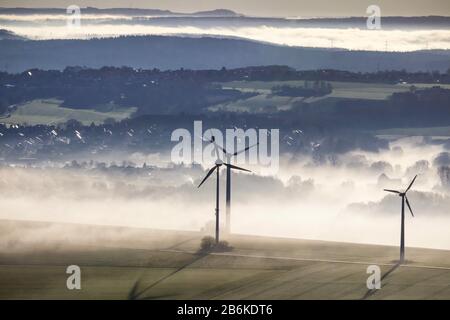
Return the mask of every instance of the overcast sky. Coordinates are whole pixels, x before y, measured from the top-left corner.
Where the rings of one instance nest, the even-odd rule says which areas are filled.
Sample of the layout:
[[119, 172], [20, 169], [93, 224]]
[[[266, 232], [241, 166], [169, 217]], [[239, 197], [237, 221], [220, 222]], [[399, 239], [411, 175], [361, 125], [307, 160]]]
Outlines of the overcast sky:
[[441, 15], [450, 16], [450, 0], [333, 0], [274, 0], [270, 1], [264, 0], [139, 0], [106, 0], [102, 1], [86, 0], [0, 0], [0, 7], [66, 7], [73, 4], [83, 7], [89, 6], [102, 8], [117, 7], [152, 8], [183, 12], [189, 12], [222, 8], [229, 9], [248, 15], [269, 16], [364, 16], [367, 7], [372, 4], [376, 4], [381, 7], [382, 15], [414, 16], [419, 15]]

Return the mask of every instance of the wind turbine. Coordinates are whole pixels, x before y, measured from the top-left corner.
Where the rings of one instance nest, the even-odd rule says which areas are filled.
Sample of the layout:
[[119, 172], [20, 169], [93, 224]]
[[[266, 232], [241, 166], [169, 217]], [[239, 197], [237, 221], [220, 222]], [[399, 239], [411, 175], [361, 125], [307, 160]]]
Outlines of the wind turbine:
[[210, 143], [213, 143], [217, 159], [215, 163], [215, 166], [210, 169], [205, 177], [201, 182], [198, 187], [199, 189], [203, 183], [216, 171], [216, 210], [215, 208], [216, 216], [215, 237], [216, 245], [219, 241], [219, 224], [220, 220], [219, 209], [219, 177], [220, 167], [223, 165], [227, 167], [227, 169], [235, 169], [245, 171], [250, 171], [245, 169], [232, 165], [228, 163], [224, 163], [220, 158], [215, 141], [215, 137], [213, 136]]
[[[215, 144], [215, 149], [220, 148], [225, 156], [227, 166], [226, 177], [226, 233], [229, 234], [231, 229], [231, 169], [235, 169], [250, 172], [252, 171], [245, 169], [241, 168], [231, 165], [231, 158], [236, 156], [246, 151], [255, 146], [259, 145], [259, 143], [247, 147], [239, 151], [233, 153], [229, 153], [225, 148], [219, 145], [215, 141], [215, 139], [211, 139], [211, 143]], [[219, 159], [218, 153], [216, 152], [217, 159]]]
[[404, 224], [405, 218], [405, 200], [407, 205], [412, 216], [413, 217], [415, 216], [414, 215], [407, 197], [407, 193], [411, 188], [415, 181], [417, 177], [417, 175], [416, 175], [409, 185], [407, 189], [403, 192], [397, 191], [398, 190], [384, 189], [384, 191], [385, 191], [398, 194], [401, 198], [402, 203], [401, 210], [401, 229], [400, 250], [400, 259], [399, 263], [404, 263], [405, 251], [405, 228]]

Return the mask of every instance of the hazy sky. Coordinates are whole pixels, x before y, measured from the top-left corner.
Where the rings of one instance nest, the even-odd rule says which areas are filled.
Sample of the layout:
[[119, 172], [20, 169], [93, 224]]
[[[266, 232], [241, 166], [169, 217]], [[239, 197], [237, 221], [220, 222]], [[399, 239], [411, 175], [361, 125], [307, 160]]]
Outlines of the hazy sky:
[[102, 8], [109, 7], [126, 7], [166, 9], [181, 12], [189, 12], [221, 8], [230, 9], [247, 15], [270, 16], [364, 16], [367, 7], [372, 4], [380, 5], [383, 15], [398, 15], [403, 16], [426, 15], [441, 15], [450, 16], [450, 0], [444, 0], [341, 0], [337, 1], [327, 0], [278, 0], [274, 1], [260, 0], [140, 0], [106, 0], [102, 1], [88, 0], [0, 0], [0, 7], [66, 7], [73, 4], [83, 7], [90, 6]]

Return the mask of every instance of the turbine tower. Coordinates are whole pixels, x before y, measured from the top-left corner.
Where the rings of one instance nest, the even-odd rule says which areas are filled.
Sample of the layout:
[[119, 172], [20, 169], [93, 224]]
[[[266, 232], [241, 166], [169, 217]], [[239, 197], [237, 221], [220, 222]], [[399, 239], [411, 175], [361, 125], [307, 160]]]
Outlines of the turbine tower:
[[[225, 157], [227, 166], [226, 173], [226, 234], [230, 234], [231, 230], [231, 169], [235, 169], [248, 172], [252, 171], [245, 169], [234, 166], [231, 163], [231, 159], [255, 146], [259, 145], [259, 143], [247, 147], [239, 151], [233, 153], [229, 153], [225, 148], [221, 146], [216, 143], [214, 137], [212, 137], [211, 141], [215, 146], [216, 152], [219, 147], [223, 153]], [[220, 158], [217, 151], [216, 153], [217, 159], [221, 159]]]
[[216, 204], [215, 213], [216, 217], [215, 232], [215, 237], [216, 245], [220, 239], [219, 235], [220, 231], [220, 227], [219, 200], [219, 189], [220, 167], [223, 165], [227, 167], [227, 170], [236, 169], [236, 170], [249, 171], [245, 169], [232, 165], [228, 163], [224, 163], [219, 157], [217, 147], [214, 136], [213, 136], [210, 142], [214, 144], [215, 151], [217, 158], [216, 163], [215, 161], [215, 166], [210, 169], [205, 177], [201, 182], [198, 187], [199, 189], [203, 183], [216, 171]]
[[413, 218], [415, 216], [414, 215], [408, 199], [407, 197], [407, 193], [411, 188], [415, 181], [417, 177], [417, 175], [416, 175], [409, 185], [407, 189], [403, 192], [397, 191], [399, 190], [384, 189], [384, 192], [385, 191], [397, 194], [401, 197], [401, 227], [400, 248], [400, 258], [399, 263], [404, 263], [405, 259], [405, 227], [404, 223], [405, 221], [405, 201]]

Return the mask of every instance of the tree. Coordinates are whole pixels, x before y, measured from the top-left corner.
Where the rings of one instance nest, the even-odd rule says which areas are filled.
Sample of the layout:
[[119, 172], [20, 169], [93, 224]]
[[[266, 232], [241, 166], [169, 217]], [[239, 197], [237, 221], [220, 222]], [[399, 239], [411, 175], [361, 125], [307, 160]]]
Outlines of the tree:
[[111, 117], [109, 117], [107, 118], [103, 121], [104, 126], [105, 125], [112, 125], [116, 124], [116, 119]]
[[70, 128], [73, 129], [82, 127], [84, 125], [81, 122], [75, 119], [69, 119], [66, 123], [66, 128]]
[[450, 187], [450, 167], [448, 166], [440, 166], [438, 170], [438, 174], [440, 178], [442, 186], [447, 188]]
[[200, 246], [200, 251], [205, 252], [209, 251], [213, 249], [215, 245], [215, 240], [213, 237], [209, 236], [204, 236], [206, 237], [202, 238]]

